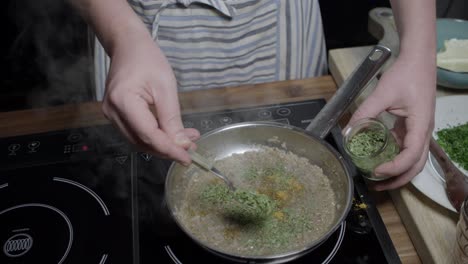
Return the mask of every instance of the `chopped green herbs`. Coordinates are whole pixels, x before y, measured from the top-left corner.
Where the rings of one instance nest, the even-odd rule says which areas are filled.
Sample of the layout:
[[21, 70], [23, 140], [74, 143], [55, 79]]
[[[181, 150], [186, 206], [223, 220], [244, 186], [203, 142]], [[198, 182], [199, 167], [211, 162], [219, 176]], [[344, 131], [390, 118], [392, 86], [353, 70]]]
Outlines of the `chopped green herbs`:
[[374, 169], [381, 164], [392, 160], [399, 152], [399, 147], [394, 137], [390, 135], [387, 138], [386, 132], [382, 130], [376, 130], [370, 129], [358, 132], [351, 137], [346, 146], [347, 151], [350, 155], [353, 162], [367, 178], [375, 180], [381, 180], [385, 178], [374, 177], [373, 174]]
[[468, 170], [468, 121], [467, 123], [443, 129], [437, 132], [436, 133], [438, 137], [437, 141], [440, 145], [445, 151], [452, 160], [460, 165], [463, 169]]
[[256, 235], [246, 242], [247, 246], [253, 248], [259, 245], [266, 247], [279, 249], [284, 247], [290, 243], [298, 236], [304, 235], [314, 229], [314, 227], [310, 220], [312, 212], [303, 208], [304, 211], [300, 210], [287, 210], [279, 211], [282, 217], [276, 217], [279, 215], [276, 213], [271, 217], [267, 218], [262, 224], [263, 225], [252, 226], [250, 230]]
[[229, 173], [237, 189], [234, 193], [219, 179], [215, 179], [207, 172], [193, 177], [187, 190], [186, 196], [175, 214], [192, 234], [210, 247], [227, 252], [251, 257], [270, 256], [303, 249], [308, 244], [323, 236], [336, 220], [337, 208], [337, 200], [328, 178], [317, 165], [312, 165], [308, 159], [277, 148], [262, 146], [261, 149], [232, 155], [217, 161], [216, 167]]
[[202, 201], [203, 201], [216, 206], [223, 215], [240, 223], [250, 223], [260, 221], [266, 218], [272, 211], [274, 207], [274, 203], [268, 196], [244, 190], [237, 190], [232, 193], [225, 184], [218, 184], [214, 183], [207, 186], [203, 192], [202, 190], [201, 197]]
[[370, 131], [365, 131], [358, 133], [352, 137], [349, 143], [348, 148], [354, 155], [362, 157], [370, 156], [377, 152], [384, 146], [385, 142], [385, 135], [383, 131], [369, 130]]
[[226, 217], [238, 225], [238, 228], [231, 229], [224, 235], [228, 238], [240, 230], [247, 229], [256, 235], [251, 239], [246, 242], [247, 246], [261, 245], [271, 248], [280, 248], [285, 246], [295, 237], [313, 229], [310, 219], [312, 212], [304, 208], [298, 208], [291, 210], [288, 205], [291, 200], [303, 190], [303, 186], [294, 175], [288, 172], [283, 165], [272, 168], [249, 168], [242, 177], [252, 186], [255, 186], [255, 191], [238, 189], [232, 193], [225, 184], [218, 182], [213, 182], [207, 185], [200, 194], [201, 202], [205, 204], [204, 206], [213, 207]]

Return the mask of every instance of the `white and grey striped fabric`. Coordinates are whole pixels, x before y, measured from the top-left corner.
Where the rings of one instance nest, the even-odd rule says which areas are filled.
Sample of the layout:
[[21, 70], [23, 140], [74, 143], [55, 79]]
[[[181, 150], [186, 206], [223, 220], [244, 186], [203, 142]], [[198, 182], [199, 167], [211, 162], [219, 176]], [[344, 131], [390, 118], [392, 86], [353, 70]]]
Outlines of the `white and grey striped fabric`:
[[[326, 52], [319, 6], [317, 0], [127, 0], [142, 19], [165, 54], [174, 70], [180, 91], [184, 91], [240, 85], [250, 83], [260, 83], [280, 80], [299, 79], [323, 75], [327, 72]], [[105, 77], [109, 67], [109, 59], [97, 41], [95, 57], [97, 99], [102, 100], [105, 86]]]

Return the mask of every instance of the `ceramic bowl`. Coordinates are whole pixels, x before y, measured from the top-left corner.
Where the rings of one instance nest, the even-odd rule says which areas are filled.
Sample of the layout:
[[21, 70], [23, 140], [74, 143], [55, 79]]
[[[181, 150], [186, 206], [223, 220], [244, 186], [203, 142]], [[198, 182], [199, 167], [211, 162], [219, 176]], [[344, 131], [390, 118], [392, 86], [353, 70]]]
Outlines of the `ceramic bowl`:
[[[442, 18], [437, 20], [437, 50], [439, 51], [444, 48], [444, 41], [454, 38], [463, 39], [468, 39], [468, 21], [458, 19]], [[437, 81], [438, 85], [450, 88], [461, 89], [468, 89], [468, 73], [463, 73], [455, 72], [444, 69], [437, 67]]]

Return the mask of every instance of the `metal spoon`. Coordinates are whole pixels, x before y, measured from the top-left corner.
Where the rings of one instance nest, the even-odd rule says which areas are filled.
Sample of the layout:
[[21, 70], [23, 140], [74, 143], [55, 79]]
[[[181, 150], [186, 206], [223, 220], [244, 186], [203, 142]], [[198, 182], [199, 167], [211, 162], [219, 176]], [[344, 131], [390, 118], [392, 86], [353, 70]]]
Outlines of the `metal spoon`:
[[445, 174], [446, 190], [449, 200], [456, 210], [459, 212], [461, 207], [464, 200], [468, 195], [468, 179], [452, 162], [445, 152], [440, 146], [434, 138], [432, 137], [430, 141], [430, 151]]
[[191, 157], [192, 161], [201, 167], [211, 172], [215, 175], [223, 180], [227, 185], [231, 191], [235, 191], [236, 189], [233, 184], [231, 180], [230, 180], [222, 173], [216, 168], [214, 166], [214, 161], [211, 160], [205, 157], [197, 152], [193, 150], [188, 151]]

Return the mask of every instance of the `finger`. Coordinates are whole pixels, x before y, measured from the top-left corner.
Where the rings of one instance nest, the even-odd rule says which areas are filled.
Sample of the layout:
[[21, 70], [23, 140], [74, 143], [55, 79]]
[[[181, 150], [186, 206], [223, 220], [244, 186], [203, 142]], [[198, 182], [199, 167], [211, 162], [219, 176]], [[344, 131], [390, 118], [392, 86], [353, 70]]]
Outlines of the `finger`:
[[404, 144], [404, 139], [406, 135], [406, 129], [405, 122], [405, 118], [399, 117], [401, 118], [397, 118], [391, 131], [393, 135], [397, 142], [398, 146], [403, 146]]
[[130, 131], [124, 123], [117, 114], [110, 114], [111, 120], [117, 127], [122, 134], [133, 144], [138, 144], [139, 142], [139, 141], [135, 135], [131, 132]]
[[189, 137], [186, 135], [181, 118], [180, 107], [178, 99], [176, 86], [172, 89], [166, 90], [162, 90], [154, 93], [155, 96], [154, 100], [159, 124], [161, 128], [174, 142], [176, 144], [184, 148], [188, 147], [192, 143]]
[[146, 151], [151, 152], [157, 155], [158, 157], [163, 158], [169, 158], [167, 155], [156, 150], [152, 149], [152, 147], [151, 146], [146, 144], [139, 139], [132, 131], [126, 123], [116, 114], [111, 114], [112, 118], [112, 122], [117, 126], [119, 130], [132, 144], [137, 145], [138, 145], [141, 151]]
[[184, 131], [185, 135], [190, 139], [191, 143], [183, 148], [187, 150], [191, 149], [195, 150], [197, 147], [195, 141], [199, 139], [200, 138], [200, 134], [198, 130], [191, 128], [188, 128], [184, 129]]
[[420, 159], [426, 145], [427, 139], [427, 131], [424, 123], [418, 121], [411, 118], [406, 118], [406, 122], [405, 122], [407, 130], [402, 150], [392, 161], [385, 163], [381, 165], [375, 169], [375, 174], [377, 175], [396, 176], [402, 174], [408, 170], [417, 163]]
[[377, 117], [381, 113], [386, 110], [389, 106], [388, 96], [381, 95], [379, 89], [376, 89], [365, 99], [352, 116], [348, 124], [352, 124], [361, 119], [371, 117]]
[[128, 128], [125, 124], [120, 118], [116, 111], [113, 111], [114, 107], [109, 106], [109, 102], [103, 102], [102, 110], [106, 118], [110, 121], [111, 121], [130, 143], [135, 144], [135, 145], [140, 143], [136, 135], [132, 132]]
[[194, 144], [193, 142], [199, 139], [200, 135], [199, 131], [193, 128], [184, 128], [180, 131], [176, 133], [175, 137], [173, 139], [175, 144], [187, 150], [188, 149]]
[[199, 139], [200, 137], [200, 133], [197, 129], [191, 128], [185, 128], [184, 131], [185, 135], [192, 141], [195, 141]]
[[143, 142], [135, 135], [124, 121], [122, 121], [118, 115], [115, 115], [112, 122], [116, 124], [118, 128], [131, 143], [138, 146], [140, 150], [141, 151], [145, 151], [153, 153], [157, 156], [161, 158], [169, 159], [169, 157], [164, 153], [159, 152], [158, 150], [154, 150], [151, 146], [152, 145], [148, 145]]
[[427, 160], [428, 154], [428, 146], [419, 160], [411, 169], [399, 176], [390, 178], [391, 179], [380, 182], [376, 182], [372, 187], [374, 190], [378, 191], [395, 189], [400, 187], [410, 182], [415, 176], [421, 172], [424, 167]]
[[184, 164], [189, 164], [191, 160], [189, 154], [181, 147], [174, 143], [174, 141], [163, 131], [158, 128], [158, 124], [153, 114], [150, 110], [146, 101], [139, 96], [136, 96], [123, 100], [123, 105], [119, 108], [122, 119], [143, 143], [151, 147], [151, 149], [168, 157]]

